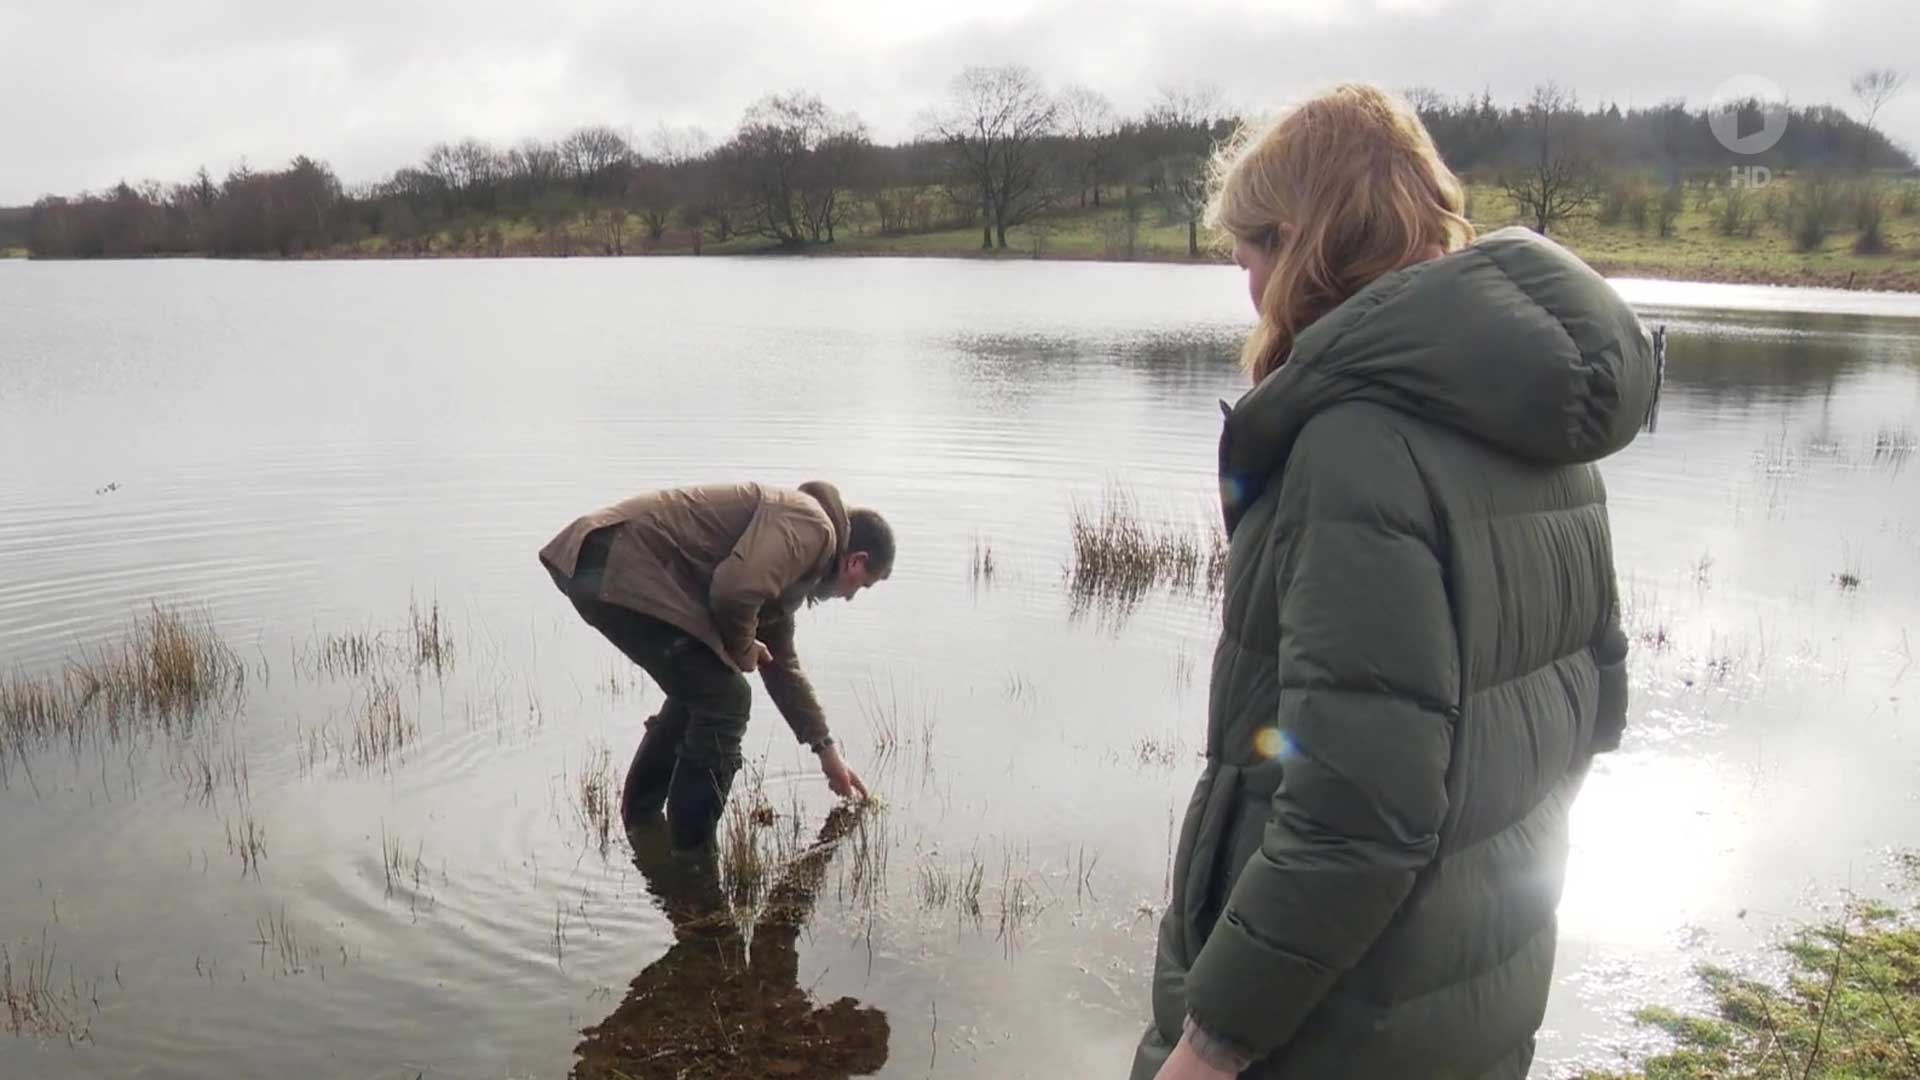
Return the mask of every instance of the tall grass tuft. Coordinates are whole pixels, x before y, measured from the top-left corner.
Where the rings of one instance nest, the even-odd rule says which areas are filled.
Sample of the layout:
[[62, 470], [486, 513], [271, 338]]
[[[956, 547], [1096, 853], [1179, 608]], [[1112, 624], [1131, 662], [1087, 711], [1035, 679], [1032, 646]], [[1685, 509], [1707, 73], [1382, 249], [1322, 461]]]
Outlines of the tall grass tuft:
[[1088, 606], [1130, 608], [1154, 588], [1163, 585], [1178, 591], [1216, 593], [1224, 579], [1228, 551], [1225, 533], [1216, 526], [1178, 525], [1148, 521], [1132, 495], [1123, 488], [1109, 487], [1097, 508], [1077, 502], [1071, 508], [1070, 527], [1071, 552], [1067, 572], [1069, 589], [1078, 610]]
[[402, 752], [418, 733], [417, 720], [402, 707], [397, 687], [390, 681], [380, 679], [369, 686], [366, 701], [357, 718], [349, 750], [355, 763], [364, 768], [385, 767], [394, 756]]
[[576, 815], [590, 842], [604, 859], [611, 849], [616, 800], [611, 750], [604, 743], [596, 742], [589, 747], [576, 787]]
[[409, 607], [413, 667], [417, 671], [430, 668], [438, 675], [443, 675], [453, 662], [453, 646], [451, 638], [444, 628], [441, 610], [436, 597], [424, 611], [410, 598]]
[[143, 615], [137, 616], [118, 639], [83, 651], [61, 671], [36, 673], [16, 671], [0, 682], [0, 763], [53, 741], [65, 740], [76, 748], [89, 739], [102, 738], [115, 742], [141, 732], [190, 728], [203, 713], [236, 707], [245, 695], [248, 668], [202, 616], [195, 617], [155, 604]]
[[4, 1004], [7, 1030], [16, 1036], [35, 1037], [63, 1036], [73, 1043], [90, 1039], [90, 1022], [84, 1009], [80, 992], [70, 978], [66, 987], [57, 986], [53, 976], [57, 947], [50, 944], [43, 928], [37, 949], [21, 953], [17, 964], [15, 955], [8, 946], [0, 943], [0, 1004]]

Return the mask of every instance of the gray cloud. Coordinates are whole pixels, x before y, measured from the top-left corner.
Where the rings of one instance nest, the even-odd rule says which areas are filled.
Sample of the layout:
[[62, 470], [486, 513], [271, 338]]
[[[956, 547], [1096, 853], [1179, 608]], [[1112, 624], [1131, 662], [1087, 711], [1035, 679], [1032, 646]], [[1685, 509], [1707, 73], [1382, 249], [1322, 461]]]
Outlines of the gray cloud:
[[[881, 139], [902, 139], [962, 66], [979, 63], [1025, 62], [1053, 83], [1082, 82], [1137, 110], [1161, 84], [1211, 80], [1237, 105], [1273, 104], [1334, 80], [1352, 78], [1514, 99], [1547, 78], [1576, 89], [1584, 100], [1644, 104], [1675, 96], [1699, 102], [1731, 74], [1756, 73], [1784, 87], [1795, 101], [1851, 105], [1846, 83], [1859, 69], [1913, 60], [1909, 0], [1808, 0], [1762, 7], [1723, 0], [1566, 0], [1546, 8], [1531, 0], [1360, 0], [1311, 10], [1220, 0], [1175, 5], [1141, 0], [993, 0], [919, 12], [874, 0], [832, 5], [759, 4], [736, 0], [637, 5], [603, 0], [551, 0], [547, 3], [343, 0], [315, 6], [205, 0], [158, 3], [5, 0], [0, 15], [0, 205], [141, 178], [181, 179], [202, 163], [218, 172], [241, 160], [273, 166], [302, 151], [331, 161], [346, 181], [372, 180], [416, 158], [429, 143], [471, 134], [501, 142], [602, 122], [643, 134], [661, 121], [727, 131], [750, 102], [770, 90], [804, 87], [864, 116]], [[1911, 147], [1920, 147], [1920, 85], [1885, 110], [1881, 126]]]

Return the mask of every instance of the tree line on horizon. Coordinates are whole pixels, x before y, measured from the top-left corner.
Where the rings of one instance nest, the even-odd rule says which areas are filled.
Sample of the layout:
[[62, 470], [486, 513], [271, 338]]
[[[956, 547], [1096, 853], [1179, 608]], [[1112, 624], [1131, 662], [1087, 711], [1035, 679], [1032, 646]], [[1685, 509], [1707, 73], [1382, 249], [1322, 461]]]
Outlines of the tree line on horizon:
[[[530, 254], [623, 254], [671, 245], [692, 250], [751, 239], [791, 250], [833, 243], [850, 230], [887, 236], [975, 228], [983, 249], [1006, 249], [1008, 229], [1079, 208], [1119, 207], [1132, 223], [1149, 207], [1186, 226], [1189, 254], [1198, 256], [1212, 151], [1243, 119], [1206, 84], [1163, 88], [1140, 115], [1122, 116], [1105, 96], [1080, 85], [1051, 91], [1030, 68], [969, 67], [953, 80], [947, 99], [918, 118], [916, 137], [895, 146], [875, 143], [861, 118], [805, 91], [768, 95], [748, 109], [735, 129], [717, 141], [697, 129], [661, 127], [641, 141], [603, 125], [502, 148], [476, 138], [431, 146], [422, 159], [377, 182], [346, 186], [325, 162], [302, 155], [277, 171], [238, 166], [217, 180], [204, 168], [184, 183], [120, 183], [107, 191], [43, 198], [12, 224], [35, 257], [118, 257], [192, 253], [231, 256], [299, 256], [361, 245], [377, 236], [391, 252], [431, 255], [437, 246], [497, 255], [530, 251], [507, 236], [532, 237]], [[1861, 179], [1915, 168], [1912, 156], [1874, 127], [1879, 108], [1903, 87], [1904, 77], [1884, 70], [1855, 81], [1863, 119], [1831, 105], [1793, 106], [1781, 141], [1762, 154], [1735, 157], [1714, 138], [1707, 113], [1678, 100], [1623, 110], [1616, 102], [1584, 108], [1572, 92], [1547, 83], [1523, 101], [1499, 105], [1489, 94], [1454, 98], [1424, 87], [1404, 90], [1452, 168], [1466, 178], [1500, 186], [1532, 225], [1545, 233], [1575, 215], [1652, 211], [1665, 233], [1683, 184], [1726, 188], [1730, 163], [1813, 177]], [[1755, 100], [1742, 105], [1750, 129], [1771, 104]]]

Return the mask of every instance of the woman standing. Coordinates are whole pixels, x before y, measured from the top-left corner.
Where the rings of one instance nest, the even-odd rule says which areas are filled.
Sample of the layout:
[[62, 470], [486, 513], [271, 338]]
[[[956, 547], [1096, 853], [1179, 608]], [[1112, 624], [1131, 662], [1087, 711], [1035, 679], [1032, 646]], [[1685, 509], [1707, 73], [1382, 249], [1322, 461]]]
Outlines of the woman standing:
[[1626, 713], [1625, 661], [1604, 488], [1594, 462], [1627, 446], [1644, 421], [1654, 381], [1651, 341], [1606, 281], [1557, 245], [1522, 229], [1501, 230], [1471, 244], [1460, 187], [1408, 106], [1373, 86], [1345, 85], [1301, 105], [1224, 153], [1209, 222], [1232, 236], [1260, 321], [1244, 352], [1255, 386], [1228, 414], [1220, 446], [1220, 483], [1231, 543], [1223, 632], [1212, 669], [1206, 765], [1183, 826], [1153, 981], [1154, 1022], [1135, 1056], [1134, 1080], [1214, 1077], [1519, 1080], [1527, 1075], [1551, 980], [1569, 811], [1593, 755], [1617, 746]]

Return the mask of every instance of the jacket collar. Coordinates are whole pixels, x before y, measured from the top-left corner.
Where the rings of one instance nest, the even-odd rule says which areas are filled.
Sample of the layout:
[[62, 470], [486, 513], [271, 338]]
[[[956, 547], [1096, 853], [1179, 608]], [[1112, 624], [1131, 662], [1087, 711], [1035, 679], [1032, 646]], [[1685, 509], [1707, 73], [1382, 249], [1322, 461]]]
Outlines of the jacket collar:
[[830, 562], [821, 571], [822, 576], [832, 573], [841, 563], [848, 551], [850, 540], [850, 525], [844, 502], [836, 486], [820, 481], [810, 481], [800, 485], [798, 490], [814, 499], [821, 506], [829, 520], [835, 534], [835, 544]]

